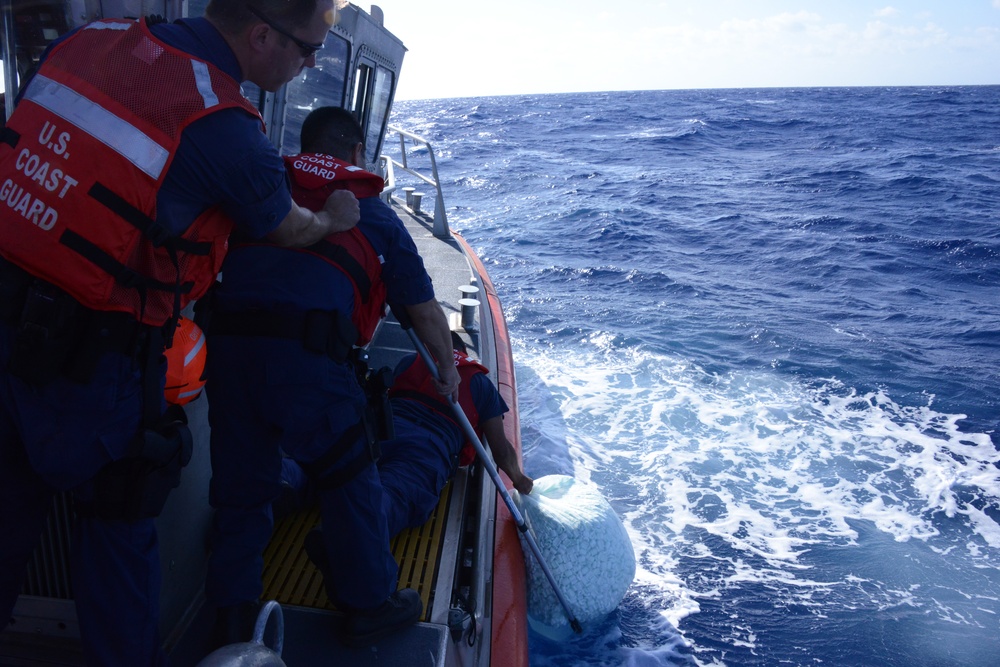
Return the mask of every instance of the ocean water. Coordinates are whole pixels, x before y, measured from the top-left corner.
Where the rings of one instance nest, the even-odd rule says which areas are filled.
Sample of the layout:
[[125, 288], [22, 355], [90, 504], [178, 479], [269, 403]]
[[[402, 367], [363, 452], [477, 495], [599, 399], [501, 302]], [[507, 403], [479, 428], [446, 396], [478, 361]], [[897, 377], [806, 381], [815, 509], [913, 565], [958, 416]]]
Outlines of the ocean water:
[[1000, 663], [1000, 180], [1000, 87], [770, 89], [601, 93], [398, 102], [391, 121], [434, 142], [450, 222], [483, 256], [505, 307], [515, 350], [526, 470], [531, 475], [570, 474], [595, 484], [623, 518], [638, 560], [637, 578], [616, 613], [562, 643], [531, 636], [531, 661], [534, 666], [631, 665], [767, 666], [778, 665], [994, 666]]

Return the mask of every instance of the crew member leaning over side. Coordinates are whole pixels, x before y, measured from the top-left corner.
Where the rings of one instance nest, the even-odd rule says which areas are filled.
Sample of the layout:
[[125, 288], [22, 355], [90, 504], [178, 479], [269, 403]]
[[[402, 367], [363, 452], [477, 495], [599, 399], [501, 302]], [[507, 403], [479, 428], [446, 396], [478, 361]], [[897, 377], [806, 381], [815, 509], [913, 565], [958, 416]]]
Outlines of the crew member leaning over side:
[[356, 229], [331, 236], [308, 248], [289, 250], [262, 243], [237, 243], [227, 259], [208, 323], [210, 346], [208, 381], [213, 469], [210, 499], [216, 511], [205, 594], [231, 623], [216, 627], [218, 641], [246, 641], [262, 586], [262, 555], [273, 529], [271, 506], [281, 491], [281, 458], [284, 453], [307, 470], [317, 489], [334, 576], [332, 600], [347, 613], [343, 639], [352, 646], [369, 643], [419, 618], [421, 598], [411, 589], [396, 591], [397, 571], [381, 506], [382, 489], [375, 464], [377, 440], [364, 389], [359, 383], [352, 345], [366, 343], [384, 312], [386, 299], [406, 307], [418, 335], [444, 363], [439, 393], [454, 395], [460, 379], [451, 361], [450, 331], [416, 247], [401, 221], [379, 197], [383, 179], [360, 168], [364, 163], [363, 133], [354, 116], [342, 109], [323, 107], [312, 112], [303, 123], [301, 145], [307, 153], [287, 159], [297, 201], [321, 203], [329, 188], [351, 187], [359, 197], [361, 219]]
[[[453, 477], [457, 468], [472, 463], [477, 453], [448, 402], [433, 392], [433, 379], [423, 359], [411, 354], [399, 362], [390, 394], [394, 423], [394, 438], [383, 444], [379, 470], [385, 492], [385, 505], [390, 535], [394, 536], [404, 529], [417, 527], [427, 522], [439, 501], [446, 482]], [[510, 410], [499, 392], [487, 376], [488, 370], [469, 355], [465, 344], [457, 334], [452, 334], [454, 349], [453, 359], [462, 380], [457, 401], [481, 441], [485, 436], [498, 468], [505, 472], [520, 493], [529, 494], [534, 480], [525, 475], [517, 453], [504, 432], [503, 414]]]
[[71, 566], [83, 650], [88, 665], [137, 667], [166, 664], [158, 635], [160, 570], [155, 520], [190, 454], [191, 441], [181, 410], [164, 410], [162, 352], [182, 306], [203, 294], [219, 270], [235, 220], [243, 234], [285, 245], [307, 245], [335, 230], [351, 228], [358, 219], [358, 204], [349, 193], [335, 193], [320, 212], [311, 212], [292, 203], [282, 159], [263, 133], [261, 118], [239, 93], [242, 80], [272, 92], [312, 65], [336, 14], [331, 0], [237, 0], [211, 0], [204, 17], [171, 23], [114, 19], [89, 24], [61, 38], [48, 49], [35, 76], [25, 86], [0, 141], [0, 186], [6, 206], [0, 206], [0, 625], [4, 628], [20, 591], [26, 564], [39, 540], [54, 492], [72, 490], [77, 509]]

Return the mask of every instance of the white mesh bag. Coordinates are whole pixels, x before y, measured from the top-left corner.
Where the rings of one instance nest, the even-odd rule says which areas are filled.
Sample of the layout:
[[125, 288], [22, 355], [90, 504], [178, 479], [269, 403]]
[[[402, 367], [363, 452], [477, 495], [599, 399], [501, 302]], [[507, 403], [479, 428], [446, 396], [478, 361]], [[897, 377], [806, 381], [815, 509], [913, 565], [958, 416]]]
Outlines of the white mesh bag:
[[[621, 520], [596, 488], [565, 475], [548, 475], [535, 480], [532, 492], [528, 495], [515, 494], [520, 510], [541, 554], [574, 615], [582, 624], [600, 620], [616, 608], [631, 585], [635, 572], [635, 556], [630, 540]], [[527, 567], [529, 624], [537, 632], [553, 639], [562, 639], [572, 632], [565, 612], [538, 562], [525, 544], [524, 548]]]

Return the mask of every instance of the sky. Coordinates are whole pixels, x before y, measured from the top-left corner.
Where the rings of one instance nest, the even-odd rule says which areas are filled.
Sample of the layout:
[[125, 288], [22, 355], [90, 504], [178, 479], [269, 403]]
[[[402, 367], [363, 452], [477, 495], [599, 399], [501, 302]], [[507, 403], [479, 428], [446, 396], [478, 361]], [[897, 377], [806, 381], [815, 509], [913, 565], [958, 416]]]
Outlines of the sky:
[[496, 1], [478, 0], [375, 0], [384, 13], [386, 27], [407, 45], [396, 100], [540, 93], [675, 89], [821, 86], [1000, 85], [1000, 0], [709, 0], [573, 0]]

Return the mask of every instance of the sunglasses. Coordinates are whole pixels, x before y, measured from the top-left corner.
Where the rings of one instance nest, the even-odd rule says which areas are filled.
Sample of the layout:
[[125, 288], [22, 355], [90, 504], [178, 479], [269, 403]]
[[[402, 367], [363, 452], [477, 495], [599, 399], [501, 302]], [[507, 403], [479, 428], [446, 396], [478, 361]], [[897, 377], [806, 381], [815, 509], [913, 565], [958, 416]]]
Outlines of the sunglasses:
[[324, 43], [309, 43], [300, 39], [267, 18], [252, 6], [247, 5], [247, 9], [255, 16], [277, 32], [291, 40], [300, 48], [303, 59], [307, 59], [318, 51], [324, 48]]

